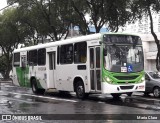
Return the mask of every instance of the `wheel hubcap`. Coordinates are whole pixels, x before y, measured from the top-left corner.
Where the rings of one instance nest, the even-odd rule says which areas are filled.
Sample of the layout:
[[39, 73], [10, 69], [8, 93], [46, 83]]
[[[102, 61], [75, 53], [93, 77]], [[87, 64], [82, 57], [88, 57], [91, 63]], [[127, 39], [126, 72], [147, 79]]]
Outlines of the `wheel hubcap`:
[[80, 85], [77, 89], [78, 94], [79, 96], [83, 96], [83, 87], [81, 86]]
[[35, 85], [33, 83], [32, 87], [33, 91], [36, 91]]
[[160, 93], [159, 90], [160, 89], [155, 89], [154, 92], [154, 96], [157, 97], [158, 97]]

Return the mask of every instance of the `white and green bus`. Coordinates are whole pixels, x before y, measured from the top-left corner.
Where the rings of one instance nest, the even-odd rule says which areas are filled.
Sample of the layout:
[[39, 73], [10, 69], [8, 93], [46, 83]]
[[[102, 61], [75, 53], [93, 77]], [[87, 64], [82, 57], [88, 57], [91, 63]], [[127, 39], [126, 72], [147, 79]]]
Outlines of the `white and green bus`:
[[144, 60], [143, 55], [142, 42], [139, 36], [130, 34], [108, 33], [99, 34], [95, 34], [84, 36], [43, 44], [23, 48], [14, 50], [13, 55], [13, 60], [12, 79], [14, 84], [19, 86], [30, 87], [32, 88], [33, 93], [38, 94], [36, 93], [47, 91], [59, 91], [76, 92], [77, 97], [82, 99], [90, 94], [97, 93], [102, 93], [104, 94], [109, 93], [116, 97], [123, 93], [130, 95], [136, 91], [145, 91], [144, 65]]

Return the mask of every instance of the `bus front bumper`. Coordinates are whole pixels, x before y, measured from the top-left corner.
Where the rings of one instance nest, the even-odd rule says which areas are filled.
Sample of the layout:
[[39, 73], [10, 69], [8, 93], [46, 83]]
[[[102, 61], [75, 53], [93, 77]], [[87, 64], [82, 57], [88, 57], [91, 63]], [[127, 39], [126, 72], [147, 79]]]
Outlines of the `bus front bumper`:
[[143, 83], [139, 83], [133, 84], [135, 83], [129, 84], [120, 84], [116, 85], [114, 84], [110, 84], [106, 82], [102, 82], [101, 84], [102, 84], [101, 88], [102, 86], [102, 92], [103, 94], [108, 93], [121, 93], [134, 92], [141, 91], [145, 91], [145, 81], [141, 82]]

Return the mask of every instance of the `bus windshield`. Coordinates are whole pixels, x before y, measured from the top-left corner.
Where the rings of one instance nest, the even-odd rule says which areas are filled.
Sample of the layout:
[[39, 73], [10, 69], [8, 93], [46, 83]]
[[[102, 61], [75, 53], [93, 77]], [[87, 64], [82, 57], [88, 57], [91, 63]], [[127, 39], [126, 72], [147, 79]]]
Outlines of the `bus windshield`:
[[[136, 72], [142, 71], [144, 66], [143, 65], [143, 52], [142, 47], [141, 45], [125, 44], [117, 44], [117, 46], [114, 42], [114, 44], [107, 44], [107, 42], [104, 46], [104, 66], [106, 70], [114, 72]], [[128, 71], [128, 68], [129, 66], [130, 70]]]

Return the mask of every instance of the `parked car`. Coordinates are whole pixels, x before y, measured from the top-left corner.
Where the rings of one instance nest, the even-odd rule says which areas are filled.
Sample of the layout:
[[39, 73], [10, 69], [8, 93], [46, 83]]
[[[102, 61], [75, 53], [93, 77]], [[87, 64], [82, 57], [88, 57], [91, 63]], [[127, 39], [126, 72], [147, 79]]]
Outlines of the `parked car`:
[[157, 72], [149, 71], [150, 72], [145, 72], [145, 76], [146, 86], [144, 94], [147, 95], [151, 93], [153, 93], [154, 97], [157, 97], [155, 98], [160, 97], [160, 76]]

